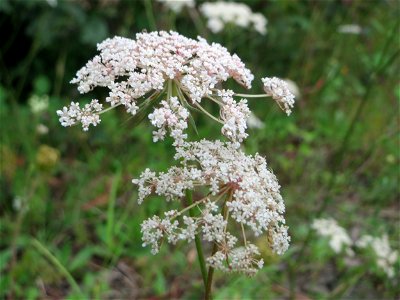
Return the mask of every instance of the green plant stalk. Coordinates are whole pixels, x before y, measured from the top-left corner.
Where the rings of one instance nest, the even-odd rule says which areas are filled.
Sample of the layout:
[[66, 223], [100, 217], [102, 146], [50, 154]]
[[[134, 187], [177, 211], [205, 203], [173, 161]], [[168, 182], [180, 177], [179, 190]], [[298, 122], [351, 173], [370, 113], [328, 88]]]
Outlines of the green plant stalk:
[[53, 264], [66, 279], [70, 285], [79, 295], [83, 297], [83, 294], [79, 286], [72, 276], [68, 271], [51, 252], [40, 243], [37, 239], [33, 238], [31, 242], [32, 244], [37, 250], [39, 252]]
[[194, 23], [195, 26], [197, 31], [200, 35], [206, 39], [208, 39], [208, 33], [207, 29], [203, 23], [199, 14], [196, 8], [188, 8], [188, 11], [191, 18]]
[[[200, 265], [203, 281], [203, 282], [206, 289], [207, 283], [207, 274], [206, 265], [203, 252], [201, 240], [199, 234], [195, 234], [195, 241], [198, 259]], [[186, 197], [188, 204], [188, 205], [192, 205], [193, 203], [192, 191], [188, 190], [186, 190]], [[189, 211], [190, 218], [195, 216], [195, 207], [192, 207]]]
[[[211, 298], [212, 284], [213, 280], [214, 268], [210, 266], [208, 270], [207, 279], [206, 289], [205, 294], [205, 300], [210, 300]], [[217, 245], [218, 244], [214, 243], [212, 251], [212, 255], [214, 255], [216, 253], [217, 249]]]
[[[205, 300], [210, 300], [211, 298], [212, 284], [213, 280], [214, 268], [210, 266], [208, 270], [207, 278], [207, 282], [205, 296]], [[228, 196], [227, 200], [225, 200], [222, 210], [222, 214], [224, 218], [224, 220], [227, 220], [227, 213], [228, 213], [226, 205], [226, 201], [230, 199], [232, 197], [232, 193], [229, 193]], [[217, 244], [215, 243], [214, 243], [212, 251], [212, 255], [213, 255], [217, 252], [218, 248]]]
[[329, 300], [339, 299], [343, 299], [345, 294], [350, 288], [355, 286], [358, 281], [366, 274], [366, 271], [361, 268], [356, 272], [349, 278], [344, 282], [336, 287], [327, 298]]

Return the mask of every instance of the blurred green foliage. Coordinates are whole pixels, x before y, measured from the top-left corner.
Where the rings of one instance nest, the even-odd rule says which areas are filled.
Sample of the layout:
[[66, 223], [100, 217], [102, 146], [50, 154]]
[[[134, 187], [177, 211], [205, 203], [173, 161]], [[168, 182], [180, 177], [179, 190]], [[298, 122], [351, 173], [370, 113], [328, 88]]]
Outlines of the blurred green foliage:
[[[268, 34], [263, 36], [249, 30], [231, 27], [216, 36], [208, 31], [200, 14], [195, 10], [175, 15], [158, 2], [103, 0], [40, 1], [2, 0], [0, 4], [0, 22], [3, 38], [0, 53], [0, 152], [1, 156], [0, 247], [0, 297], [10, 299], [67, 298], [71, 299], [144, 298], [160, 299], [175, 298], [194, 299], [202, 297], [202, 284], [193, 245], [179, 244], [175, 247], [165, 245], [156, 257], [141, 245], [140, 222], [147, 217], [165, 210], [168, 205], [161, 199], [154, 199], [140, 206], [136, 205], [136, 192], [130, 180], [147, 167], [163, 171], [169, 166], [173, 153], [169, 143], [152, 143], [150, 127], [145, 122], [135, 127], [123, 112], [113, 111], [105, 114], [101, 125], [85, 133], [76, 127], [65, 129], [59, 125], [55, 111], [73, 99], [105, 98], [105, 93], [101, 89], [83, 97], [68, 83], [78, 69], [96, 54], [96, 42], [115, 35], [133, 38], [137, 32], [153, 30], [149, 16], [153, 15], [158, 29], [173, 29], [189, 37], [200, 35], [222, 44], [238, 55], [255, 74], [254, 91], [261, 91], [260, 76], [278, 76], [296, 81], [301, 93], [292, 116], [288, 119], [268, 100], [250, 101], [251, 110], [265, 123], [264, 129], [251, 129], [246, 148], [249, 153], [258, 152], [265, 155], [280, 181], [287, 208], [286, 216], [292, 238], [291, 249], [282, 257], [272, 257], [267, 248], [262, 252], [267, 266], [254, 278], [216, 273], [215, 299], [337, 298], [358, 299], [394, 299], [399, 297], [398, 262], [395, 281], [388, 280], [373, 264], [373, 256], [351, 269], [348, 262], [331, 251], [326, 241], [310, 233], [310, 225], [316, 216], [332, 216], [355, 237], [365, 233], [380, 235], [387, 232], [395, 249], [399, 249], [399, 100], [399, 4], [395, 1], [244, 1], [255, 11], [263, 13], [268, 19]], [[218, 138], [219, 127], [200, 117], [196, 120], [200, 137]], [[33, 96], [50, 96], [49, 106], [45, 111], [34, 114], [27, 102]], [[361, 34], [342, 34], [337, 29], [343, 24], [359, 24], [362, 29]]]

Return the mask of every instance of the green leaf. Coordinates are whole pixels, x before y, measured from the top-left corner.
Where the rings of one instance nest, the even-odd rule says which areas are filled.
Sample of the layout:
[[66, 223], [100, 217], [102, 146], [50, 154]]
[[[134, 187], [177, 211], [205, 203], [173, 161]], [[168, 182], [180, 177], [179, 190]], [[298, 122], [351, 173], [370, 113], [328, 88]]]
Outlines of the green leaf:
[[156, 279], [154, 283], [154, 290], [156, 291], [157, 295], [160, 295], [165, 294], [166, 290], [167, 292], [166, 281], [162, 272], [159, 268], [157, 271]]
[[196, 134], [199, 136], [199, 135], [196, 124], [192, 115], [190, 113], [189, 115], [189, 121], [190, 125], [194, 128]]

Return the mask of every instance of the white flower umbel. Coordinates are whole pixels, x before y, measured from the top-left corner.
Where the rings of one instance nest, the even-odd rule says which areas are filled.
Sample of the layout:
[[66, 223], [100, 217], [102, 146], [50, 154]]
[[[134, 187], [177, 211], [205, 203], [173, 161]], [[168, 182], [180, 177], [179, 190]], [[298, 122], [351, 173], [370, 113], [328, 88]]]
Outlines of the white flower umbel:
[[[163, 99], [161, 107], [152, 114], [151, 121], [159, 129], [155, 135], [155, 141], [164, 138], [166, 128], [177, 130], [173, 134], [179, 142], [184, 136], [180, 131], [186, 129], [188, 107], [197, 109], [225, 126], [223, 131], [229, 139], [235, 142], [240, 142], [247, 136], [244, 132], [246, 119], [248, 115], [247, 101], [244, 99], [237, 103], [230, 96], [229, 101], [222, 101], [217, 93], [213, 95], [216, 86], [231, 78], [247, 88], [251, 88], [251, 83], [254, 77], [237, 55], [231, 55], [227, 49], [216, 43], [210, 44], [200, 37], [196, 40], [187, 38], [175, 32], [163, 32], [140, 33], [136, 35], [136, 40], [119, 37], [108, 39], [98, 45], [99, 54], [87, 63], [85, 67], [78, 71], [75, 78], [70, 82], [78, 84], [78, 90], [82, 93], [86, 93], [98, 86], [109, 88], [109, 94], [105, 101], [110, 102], [111, 108], [123, 105], [129, 114], [134, 115], [143, 109], [151, 106], [155, 106]], [[153, 118], [168, 110], [173, 112], [174, 108], [180, 107], [178, 114], [180, 123], [178, 128], [170, 122], [161, 124]], [[63, 126], [70, 126], [82, 121], [74, 116], [78, 105], [74, 103], [69, 107], [65, 108], [60, 120]], [[219, 105], [223, 119], [213, 116], [203, 108], [201, 103], [204, 99], [215, 102]], [[87, 131], [88, 124], [95, 125], [100, 121], [99, 117], [92, 116], [92, 122], [86, 122], [84, 127]], [[100, 115], [100, 111], [90, 111], [90, 113]], [[179, 112], [185, 112], [183, 117]]]
[[261, 121], [254, 113], [250, 113], [250, 115], [247, 121], [247, 125], [249, 128], [260, 129], [264, 128], [265, 126], [264, 122]]
[[161, 3], [166, 7], [171, 10], [175, 13], [180, 13], [185, 7], [192, 8], [195, 6], [195, 0], [156, 0]]
[[374, 237], [370, 235], [364, 235], [356, 242], [356, 246], [360, 248], [371, 248], [376, 256], [376, 262], [377, 266], [383, 270], [389, 278], [393, 278], [395, 275], [395, 270], [394, 265], [398, 259], [398, 251], [391, 249], [389, 242], [388, 236], [389, 235], [385, 234], [381, 237]]
[[207, 25], [210, 30], [215, 33], [222, 31], [227, 24], [233, 24], [239, 27], [246, 28], [252, 28], [259, 33], [263, 35], [267, 34], [267, 20], [262, 14], [258, 13], [253, 13], [250, 8], [250, 7], [243, 3], [239, 3], [220, 1], [215, 2], [208, 2], [204, 3], [200, 6], [200, 10], [203, 15], [208, 19]]
[[325, 219], [321, 218], [322, 219], [315, 219], [311, 227], [321, 236], [329, 238], [329, 244], [333, 251], [338, 254], [344, 251], [347, 255], [351, 256], [355, 255], [352, 250], [351, 247], [353, 243], [351, 239], [347, 233], [345, 229], [337, 224], [336, 220], [329, 218]]
[[266, 77], [261, 79], [264, 86], [264, 90], [268, 96], [271, 96], [275, 100], [282, 110], [286, 112], [287, 116], [291, 114], [291, 108], [293, 108], [295, 100], [295, 96], [291, 92], [287, 83], [283, 80], [276, 77], [270, 78]]
[[[266, 234], [269, 245], [274, 252], [280, 255], [287, 250], [290, 239], [287, 233], [284, 216], [285, 207], [280, 192], [280, 187], [275, 176], [268, 168], [265, 159], [259, 155], [250, 156], [239, 150], [234, 143], [203, 140], [199, 142], [186, 142], [183, 146], [177, 147], [175, 159], [180, 161], [182, 165], [171, 167], [167, 172], [156, 174], [147, 169], [138, 179], [134, 179], [133, 183], [139, 185], [139, 204], [152, 193], [165, 197], [167, 201], [182, 199], [187, 190], [205, 193], [205, 197], [196, 201], [179, 212], [173, 211], [167, 213], [168, 217], [161, 219], [153, 217], [142, 223], [143, 243], [152, 247], [152, 252], [158, 251], [161, 240], [166, 239], [173, 244], [178, 240], [193, 240], [196, 234], [201, 234], [203, 239], [216, 245], [216, 250], [207, 260], [210, 266], [226, 271], [235, 271], [253, 274], [263, 265], [263, 261], [255, 258], [259, 253], [258, 248], [247, 241], [246, 233], [252, 232], [256, 236]], [[229, 226], [231, 220], [238, 224], [242, 245], [236, 245], [238, 240], [231, 230], [234, 226]], [[183, 214], [193, 207], [197, 209], [199, 215], [188, 217]]]
[[84, 131], [88, 131], [89, 125], [95, 126], [100, 123], [99, 113], [102, 109], [102, 104], [98, 104], [98, 100], [93, 99], [90, 103], [85, 105], [84, 108], [81, 108], [78, 103], [71, 102], [70, 106], [57, 111], [57, 115], [61, 118], [59, 118], [60, 123], [64, 126], [71, 126], [77, 123], [81, 123]]

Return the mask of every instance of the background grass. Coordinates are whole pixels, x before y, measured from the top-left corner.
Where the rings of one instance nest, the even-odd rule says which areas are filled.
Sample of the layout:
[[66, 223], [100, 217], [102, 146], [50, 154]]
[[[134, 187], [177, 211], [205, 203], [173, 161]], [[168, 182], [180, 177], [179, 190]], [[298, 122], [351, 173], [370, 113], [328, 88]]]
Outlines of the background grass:
[[[292, 239], [291, 247], [283, 257], [272, 256], [261, 238], [258, 242], [267, 265], [253, 278], [215, 273], [215, 299], [270, 299], [285, 298], [308, 299], [394, 299], [399, 297], [398, 272], [400, 263], [396, 262], [396, 277], [390, 281], [374, 264], [373, 254], [351, 261], [333, 253], [327, 242], [310, 231], [311, 222], [318, 216], [335, 218], [355, 238], [366, 233], [378, 236], [388, 232], [392, 247], [399, 250], [399, 100], [399, 1], [245, 1], [255, 11], [263, 13], [268, 19], [268, 34], [264, 37], [250, 30], [231, 27], [217, 35], [210, 33], [196, 9], [176, 16], [156, 1], [58, 1], [54, 8], [51, 1], [1, 0], [0, 5], [0, 26], [4, 28], [0, 56], [0, 151], [1, 155], [0, 248], [0, 296], [9, 299], [96, 299], [135, 298], [164, 299], [173, 298], [194, 299], [202, 297], [202, 281], [194, 244], [163, 245], [159, 255], [151, 256], [149, 249], [141, 247], [140, 223], [146, 218], [164, 211], [169, 206], [161, 199], [154, 198], [138, 206], [136, 202], [137, 194], [131, 180], [147, 167], [162, 171], [169, 166], [173, 152], [169, 142], [153, 144], [151, 137], [152, 129], [146, 121], [137, 126], [120, 110], [105, 114], [101, 125], [85, 133], [76, 127], [65, 129], [59, 125], [55, 111], [73, 99], [87, 101], [93, 96], [104, 99], [105, 91], [97, 90], [90, 95], [80, 96], [74, 86], [67, 84], [78, 69], [94, 56], [96, 43], [115, 34], [133, 38], [137, 32], [155, 29], [174, 29], [189, 37], [204, 36], [210, 41], [217, 41], [239, 55], [256, 76], [252, 92], [261, 92], [261, 77], [274, 75], [296, 81], [301, 93], [292, 116], [288, 118], [269, 100], [251, 100], [250, 107], [265, 124], [264, 129], [252, 129], [245, 145], [247, 153], [258, 152], [265, 156], [280, 181], [287, 208], [286, 216]], [[196, 121], [200, 137], [215, 138], [219, 136], [219, 126], [197, 115]], [[41, 113], [33, 113], [27, 102], [34, 95], [49, 98], [49, 107]], [[357, 35], [339, 33], [338, 27], [345, 24], [359, 24], [363, 31]], [[38, 134], [37, 127], [41, 123], [49, 129], [48, 134]]]

